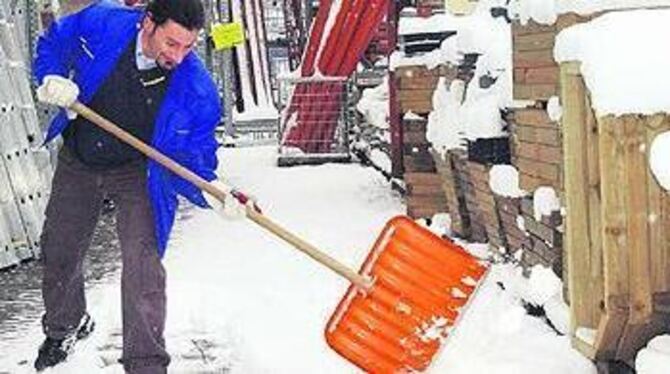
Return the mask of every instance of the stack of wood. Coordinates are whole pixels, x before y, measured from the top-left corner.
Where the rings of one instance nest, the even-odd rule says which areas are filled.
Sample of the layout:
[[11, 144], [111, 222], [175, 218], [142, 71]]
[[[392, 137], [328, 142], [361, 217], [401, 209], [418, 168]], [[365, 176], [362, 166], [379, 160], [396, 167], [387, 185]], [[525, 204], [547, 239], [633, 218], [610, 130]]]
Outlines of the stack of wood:
[[473, 226], [480, 226], [484, 229], [486, 237], [491, 248], [498, 250], [507, 247], [507, 245], [498, 214], [495, 198], [489, 182], [489, 172], [492, 166], [472, 161], [467, 161], [467, 167], [470, 185], [468, 187], [466, 194], [466, 198], [470, 212]]
[[447, 202], [441, 186], [442, 183], [429, 149], [430, 146], [426, 138], [426, 132], [427, 120], [417, 116], [415, 119], [403, 119], [403, 157], [404, 175], [407, 191], [407, 214], [412, 218], [431, 217], [438, 212], [447, 212]]
[[453, 154], [453, 166], [455, 175], [457, 179], [456, 182], [462, 190], [465, 198], [466, 206], [469, 215], [470, 223], [470, 240], [474, 242], [487, 242], [487, 230], [484, 224], [485, 221], [478, 205], [477, 194], [475, 184], [470, 174], [470, 170], [468, 166], [468, 156], [466, 151], [462, 150], [449, 151]]
[[459, 182], [465, 178], [459, 178], [458, 172], [454, 166], [457, 161], [456, 158], [459, 157], [455, 152], [449, 151], [443, 155], [436, 152], [432, 151], [434, 161], [442, 182], [442, 187], [444, 192], [451, 221], [451, 229], [453, 233], [462, 238], [469, 238], [471, 234], [470, 217], [466, 201], [465, 192], [466, 186]]
[[554, 211], [548, 216], [542, 216], [538, 221], [534, 215], [533, 200], [531, 197], [525, 197], [520, 200], [520, 208], [524, 226], [527, 234], [526, 240], [522, 243], [522, 248], [524, 252], [523, 259], [523, 264], [528, 268], [540, 264], [553, 269], [557, 276], [562, 277], [563, 273], [562, 253], [563, 247], [563, 234], [562, 217], [559, 211]]
[[508, 253], [514, 253], [523, 247], [527, 240], [527, 234], [520, 222], [519, 218], [521, 215], [521, 198], [516, 198], [505, 196], [495, 195], [495, 200], [501, 227], [507, 245]]
[[514, 98], [520, 100], [528, 100], [534, 103], [531, 107], [516, 110], [512, 117], [512, 145], [513, 163], [520, 172], [520, 187], [530, 193], [540, 186], [550, 186], [558, 191], [562, 191], [562, 148], [560, 128], [557, 122], [551, 120], [546, 112], [547, 102], [551, 97], [559, 95], [559, 68], [553, 57], [553, 47], [558, 28], [557, 24], [549, 25], [540, 25], [530, 21], [527, 25], [514, 24], [512, 28], [513, 35]]
[[[512, 25], [513, 43], [513, 51], [514, 99], [529, 101], [530, 105], [524, 108], [514, 110], [508, 119], [511, 131], [511, 145], [512, 163], [519, 172], [519, 187], [531, 194], [540, 186], [552, 187], [562, 199], [563, 195], [563, 168], [562, 135], [559, 123], [551, 120], [547, 112], [549, 98], [560, 96], [560, 70], [553, 58], [553, 52], [555, 37], [561, 29], [572, 23], [564, 17], [560, 22], [550, 25], [541, 25], [531, 21], [524, 25], [517, 23]], [[523, 252], [522, 263], [527, 269], [539, 263], [550, 267], [562, 278], [562, 233], [557, 229], [561, 226], [560, 214], [556, 217], [543, 217], [540, 221], [534, 218], [532, 197], [502, 204], [507, 210], [499, 209], [506, 236], [512, 250], [519, 246], [519, 239], [523, 239], [521, 246]], [[512, 225], [512, 215], [522, 215], [525, 228], [525, 237], [521, 237], [520, 230], [517, 224]]]
[[542, 25], [531, 21], [526, 26], [517, 23], [512, 26], [513, 44], [513, 55], [514, 95], [515, 99], [528, 100], [547, 100], [551, 97], [559, 95], [559, 72], [557, 63], [553, 60], [553, 50], [555, 38], [557, 34], [557, 28], [556, 24], [548, 25]]
[[548, 186], [554, 188], [560, 195], [563, 188], [562, 145], [560, 127], [558, 123], [551, 120], [544, 109], [533, 108], [517, 109], [513, 115], [511, 143], [512, 153], [512, 162], [519, 171], [519, 181], [521, 189], [531, 192], [541, 186]]
[[398, 97], [400, 112], [403, 113], [412, 112], [418, 114], [428, 114], [433, 110], [432, 97], [440, 77], [445, 77], [448, 85], [455, 78], [457, 73], [456, 68], [444, 65], [429, 70], [423, 65], [417, 66], [403, 66], [396, 68], [396, 76], [398, 80]]

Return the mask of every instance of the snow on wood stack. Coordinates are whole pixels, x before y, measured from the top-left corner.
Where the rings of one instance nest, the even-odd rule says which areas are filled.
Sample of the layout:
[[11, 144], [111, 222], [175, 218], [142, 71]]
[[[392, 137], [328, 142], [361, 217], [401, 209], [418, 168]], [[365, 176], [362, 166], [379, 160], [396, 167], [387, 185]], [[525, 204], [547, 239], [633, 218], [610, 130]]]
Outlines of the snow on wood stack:
[[432, 97], [440, 77], [445, 77], [448, 83], [455, 79], [456, 71], [454, 68], [443, 65], [430, 69], [423, 65], [415, 66], [401, 66], [396, 68], [396, 72], [398, 92], [398, 100], [401, 113], [412, 112], [416, 114], [429, 114], [433, 109]]
[[[612, 12], [561, 32], [556, 40], [555, 57], [560, 61], [563, 143], [565, 158], [566, 253], [568, 261], [568, 282], [572, 323], [571, 330], [572, 344], [588, 357], [600, 360], [631, 360], [652, 336], [669, 331], [667, 322], [670, 318], [670, 199], [668, 183], [670, 149], [664, 139], [670, 135], [670, 100], [667, 95], [670, 79], [667, 69], [670, 59], [666, 46], [669, 29], [670, 9]], [[646, 65], [640, 70], [642, 59]]]

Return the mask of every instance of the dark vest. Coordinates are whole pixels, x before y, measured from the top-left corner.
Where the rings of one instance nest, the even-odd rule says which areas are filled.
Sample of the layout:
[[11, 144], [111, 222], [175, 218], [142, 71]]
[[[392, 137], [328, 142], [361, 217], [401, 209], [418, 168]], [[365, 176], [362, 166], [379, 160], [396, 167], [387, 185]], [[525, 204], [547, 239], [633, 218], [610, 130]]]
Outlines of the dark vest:
[[[156, 116], [166, 90], [169, 78], [168, 73], [157, 67], [149, 70], [137, 70], [135, 51], [136, 43], [132, 42], [119, 59], [115, 67], [95, 94], [89, 104], [92, 109], [146, 143], [151, 143]], [[71, 122], [64, 135], [66, 144], [81, 162], [95, 169], [109, 169], [134, 161], [144, 159], [144, 155], [80, 116]]]

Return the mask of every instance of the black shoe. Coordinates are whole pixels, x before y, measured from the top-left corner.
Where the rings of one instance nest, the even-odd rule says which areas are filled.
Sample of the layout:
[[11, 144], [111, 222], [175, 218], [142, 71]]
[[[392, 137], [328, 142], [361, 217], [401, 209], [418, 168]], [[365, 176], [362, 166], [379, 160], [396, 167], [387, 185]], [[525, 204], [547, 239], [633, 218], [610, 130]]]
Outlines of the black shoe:
[[93, 332], [95, 327], [95, 323], [88, 313], [85, 313], [82, 319], [76, 332], [76, 340], [81, 340], [89, 336]]
[[89, 336], [94, 330], [95, 324], [91, 317], [86, 313], [83, 317], [77, 329], [71, 335], [61, 339], [54, 339], [47, 337], [41, 345], [38, 352], [38, 356], [35, 361], [34, 366], [37, 371], [41, 371], [49, 367], [52, 367], [66, 360], [69, 354], [72, 353], [75, 343]]

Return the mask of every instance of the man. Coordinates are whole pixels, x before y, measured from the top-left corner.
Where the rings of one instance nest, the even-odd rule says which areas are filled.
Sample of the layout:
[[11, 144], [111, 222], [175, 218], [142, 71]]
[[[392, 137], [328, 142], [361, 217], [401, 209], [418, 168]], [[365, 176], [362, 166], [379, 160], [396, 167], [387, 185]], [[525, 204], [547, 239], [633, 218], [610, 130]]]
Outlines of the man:
[[[64, 361], [76, 341], [89, 335], [94, 326], [86, 310], [82, 269], [82, 262], [96, 224], [103, 197], [110, 197], [117, 203], [117, 227], [122, 253], [122, 295], [123, 349], [121, 361], [127, 373], [140, 374], [166, 373], [170, 358], [166, 351], [163, 334], [166, 308], [165, 273], [161, 260], [166, 248], [178, 203], [177, 193], [203, 208], [209, 205], [195, 186], [166, 170], [89, 122], [66, 109], [55, 118], [48, 129], [47, 142], [61, 133], [65, 139], [54, 178], [41, 243], [44, 263], [43, 292], [45, 311], [42, 322], [46, 338], [39, 349], [35, 367], [38, 371]], [[76, 13], [58, 20], [38, 41], [34, 72], [40, 85], [36, 93], [39, 100], [66, 108], [77, 99], [207, 180], [214, 180], [216, 166], [214, 129], [222, 116], [216, 87], [198, 58], [192, 51], [204, 22], [203, 5], [197, 0], [152, 0], [145, 10], [121, 6], [118, 1], [98, 1]]]

